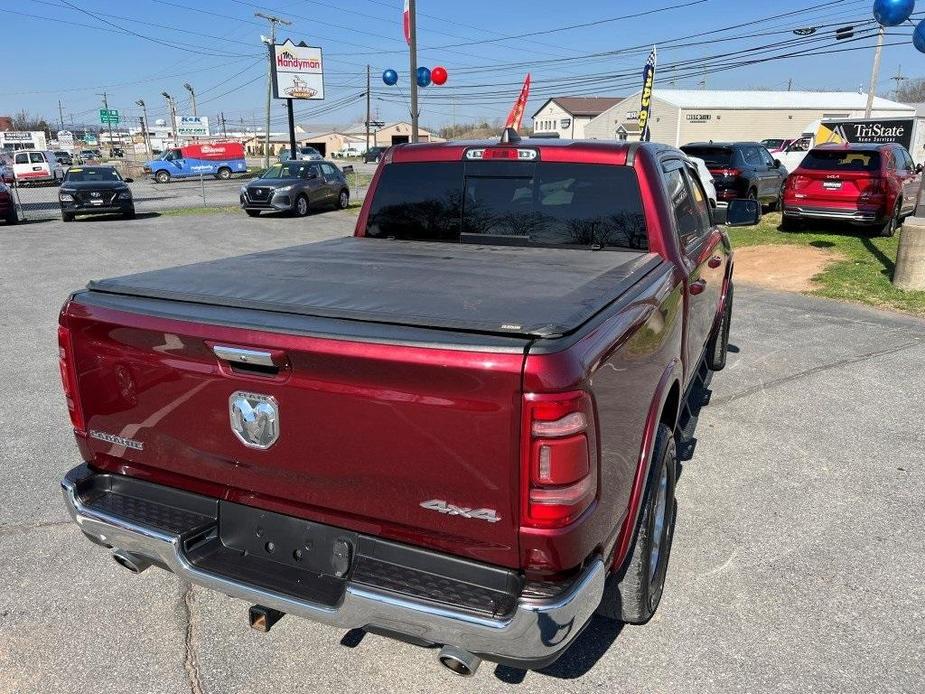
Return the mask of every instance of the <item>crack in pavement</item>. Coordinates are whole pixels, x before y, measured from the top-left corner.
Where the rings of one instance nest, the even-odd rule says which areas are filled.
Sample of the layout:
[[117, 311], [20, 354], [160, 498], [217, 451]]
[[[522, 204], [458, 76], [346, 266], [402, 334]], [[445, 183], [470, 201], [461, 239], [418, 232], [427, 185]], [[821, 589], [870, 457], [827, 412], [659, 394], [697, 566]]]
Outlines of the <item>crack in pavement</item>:
[[60, 526], [71, 525], [73, 521], [68, 520], [64, 521], [56, 521], [38, 522], [29, 524], [11, 525], [0, 525], [0, 536], [10, 535], [21, 532], [27, 532], [33, 530]]
[[191, 694], [204, 694], [204, 689], [199, 668], [195, 645], [198, 629], [198, 618], [195, 610], [194, 589], [193, 584], [186, 584], [183, 595], [183, 603], [186, 626], [184, 661], [184, 668]]
[[747, 389], [741, 392], [718, 398], [711, 398], [711, 405], [720, 405], [781, 385], [795, 381], [825, 371], [860, 362], [877, 357], [897, 353], [923, 344], [921, 340], [915, 339], [913, 341], [889, 348], [877, 350], [860, 355], [813, 367], [804, 371], [779, 378]]

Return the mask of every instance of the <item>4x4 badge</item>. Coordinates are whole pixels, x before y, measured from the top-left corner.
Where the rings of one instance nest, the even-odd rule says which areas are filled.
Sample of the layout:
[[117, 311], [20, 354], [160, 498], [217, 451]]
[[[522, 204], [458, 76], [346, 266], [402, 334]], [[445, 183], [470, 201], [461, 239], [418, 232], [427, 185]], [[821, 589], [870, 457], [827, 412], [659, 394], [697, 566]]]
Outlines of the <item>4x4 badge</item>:
[[434, 499], [420, 503], [420, 507], [449, 515], [460, 516], [465, 518], [482, 520], [493, 523], [500, 521], [501, 517], [497, 514], [496, 510], [487, 508], [480, 508], [476, 509], [458, 506], [449, 503], [443, 500]]

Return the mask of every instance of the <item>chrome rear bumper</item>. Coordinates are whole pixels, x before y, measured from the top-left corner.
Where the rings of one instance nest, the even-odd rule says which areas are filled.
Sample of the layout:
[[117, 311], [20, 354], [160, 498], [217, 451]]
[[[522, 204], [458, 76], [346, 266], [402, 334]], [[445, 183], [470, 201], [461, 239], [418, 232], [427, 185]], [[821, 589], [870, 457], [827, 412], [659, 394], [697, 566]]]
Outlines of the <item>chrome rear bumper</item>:
[[550, 599], [519, 598], [511, 614], [503, 618], [492, 618], [348, 581], [342, 598], [336, 606], [320, 605], [204, 570], [192, 564], [184, 550], [181, 536], [88, 506], [82, 501], [74, 478], [70, 475], [61, 482], [64, 500], [69, 513], [83, 532], [97, 543], [145, 558], [167, 568], [185, 580], [249, 602], [339, 628], [372, 628], [403, 635], [431, 644], [456, 646], [494, 661], [526, 668], [539, 668], [554, 662], [578, 635], [599, 605], [604, 590], [605, 568], [602, 560], [594, 559], [565, 591]]
[[881, 213], [876, 210], [865, 210], [845, 208], [829, 208], [802, 206], [786, 206], [783, 212], [788, 216], [800, 219], [817, 219], [846, 221], [857, 224], [871, 224], [876, 223], [882, 219]]

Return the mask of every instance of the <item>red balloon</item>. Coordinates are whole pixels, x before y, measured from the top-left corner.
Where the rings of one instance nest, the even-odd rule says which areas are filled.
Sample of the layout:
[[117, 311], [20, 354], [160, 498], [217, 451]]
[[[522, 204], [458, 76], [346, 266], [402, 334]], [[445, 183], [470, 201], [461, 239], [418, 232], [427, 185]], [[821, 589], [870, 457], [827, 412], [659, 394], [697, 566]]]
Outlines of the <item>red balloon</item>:
[[448, 79], [448, 75], [447, 70], [441, 66], [437, 66], [432, 69], [431, 74], [431, 79], [433, 83], [437, 85], [441, 85], [445, 83]]

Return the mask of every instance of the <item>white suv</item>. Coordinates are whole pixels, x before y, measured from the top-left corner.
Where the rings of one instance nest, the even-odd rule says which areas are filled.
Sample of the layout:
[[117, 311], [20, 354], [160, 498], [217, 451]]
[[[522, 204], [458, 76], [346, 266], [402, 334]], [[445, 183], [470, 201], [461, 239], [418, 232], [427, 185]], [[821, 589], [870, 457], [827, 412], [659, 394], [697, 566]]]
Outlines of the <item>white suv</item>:
[[64, 168], [52, 151], [44, 150], [21, 150], [13, 152], [13, 169], [15, 178], [18, 183], [47, 182], [57, 183], [64, 178]]

